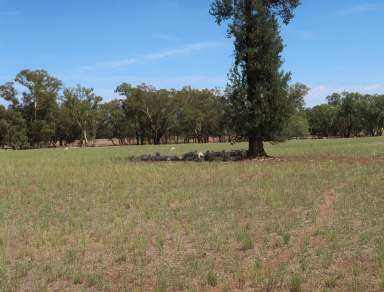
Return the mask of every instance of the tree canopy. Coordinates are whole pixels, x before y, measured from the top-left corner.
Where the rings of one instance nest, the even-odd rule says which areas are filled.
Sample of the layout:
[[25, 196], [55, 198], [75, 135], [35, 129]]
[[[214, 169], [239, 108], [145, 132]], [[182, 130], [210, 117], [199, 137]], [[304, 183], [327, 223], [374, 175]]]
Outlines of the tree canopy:
[[281, 54], [284, 47], [279, 31], [279, 18], [287, 25], [292, 18], [294, 9], [299, 5], [299, 1], [291, 0], [282, 0], [278, 1], [268, 0], [216, 0], [212, 3], [210, 12], [216, 19], [217, 23], [221, 24], [226, 20], [228, 24], [228, 36], [234, 39], [234, 63], [230, 75], [230, 83], [227, 90], [227, 96], [231, 113], [229, 117], [236, 127], [237, 132], [248, 139], [249, 143], [248, 156], [252, 157], [265, 156], [263, 141], [276, 141], [293, 113], [293, 105], [297, 102], [292, 99], [296, 96], [289, 93], [289, 86], [290, 74], [281, 71], [282, 61]]

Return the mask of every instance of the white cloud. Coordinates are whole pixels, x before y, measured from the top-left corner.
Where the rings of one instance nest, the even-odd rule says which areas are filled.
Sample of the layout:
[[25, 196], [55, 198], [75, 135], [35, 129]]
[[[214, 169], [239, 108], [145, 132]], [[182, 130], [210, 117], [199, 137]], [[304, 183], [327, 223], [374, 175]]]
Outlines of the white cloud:
[[310, 89], [310, 90], [309, 94], [315, 96], [321, 96], [327, 93], [330, 90], [326, 87], [328, 86], [323, 85], [320, 85], [316, 86]]
[[306, 102], [308, 106], [312, 106], [320, 104], [326, 102], [326, 97], [334, 93], [341, 93], [345, 91], [350, 92], [358, 92], [364, 94], [384, 94], [384, 83], [373, 83], [371, 84], [353, 84], [344, 86], [326, 85], [321, 85], [313, 86], [308, 94], [306, 98]]
[[157, 60], [161, 59], [175, 56], [180, 55], [184, 55], [189, 54], [196, 51], [200, 51], [205, 49], [216, 48], [221, 46], [224, 44], [221, 42], [200, 42], [198, 43], [197, 43], [186, 45], [182, 47], [167, 50], [143, 55], [144, 58], [148, 60]]
[[336, 90], [338, 92], [348, 91], [351, 92], [357, 92], [365, 94], [379, 94], [384, 93], [384, 83], [376, 83], [372, 84], [363, 84], [353, 85], [345, 87], [342, 87]]
[[218, 76], [196, 75], [187, 75], [189, 76], [167, 77], [169, 78], [157, 77], [153, 77], [148, 79], [149, 83], [153, 84], [158, 87], [167, 88], [174, 88], [172, 87], [180, 88], [183, 86], [191, 85], [191, 86], [199, 88], [212, 88], [218, 86], [224, 86], [228, 79], [224, 76]]
[[330, 94], [332, 90], [328, 87], [325, 85], [317, 85], [315, 86], [311, 86], [311, 88], [307, 96], [305, 97], [306, 105], [311, 107], [322, 103], [325, 101], [325, 97], [329, 95]]
[[369, 3], [360, 4], [352, 6], [345, 7], [345, 8], [337, 12], [339, 13], [336, 14], [343, 16], [351, 15], [356, 14], [366, 13], [375, 11], [380, 10], [384, 10], [384, 3], [382, 2], [367, 2]]
[[153, 61], [180, 55], [187, 55], [197, 51], [201, 51], [205, 49], [216, 48], [221, 46], [224, 44], [221, 42], [199, 42], [172, 49], [156, 52], [145, 54], [140, 56], [136, 58], [132, 58], [117, 60], [102, 62], [87, 66], [84, 66], [79, 69], [82, 71], [93, 71], [103, 69], [116, 69], [126, 67], [134, 64], [144, 60], [148, 60]]
[[115, 69], [128, 66], [136, 63], [137, 61], [136, 59], [132, 58], [130, 59], [124, 59], [112, 61], [103, 62], [94, 64], [89, 66], [85, 66], [80, 68], [81, 70], [90, 71], [96, 70], [99, 69]]

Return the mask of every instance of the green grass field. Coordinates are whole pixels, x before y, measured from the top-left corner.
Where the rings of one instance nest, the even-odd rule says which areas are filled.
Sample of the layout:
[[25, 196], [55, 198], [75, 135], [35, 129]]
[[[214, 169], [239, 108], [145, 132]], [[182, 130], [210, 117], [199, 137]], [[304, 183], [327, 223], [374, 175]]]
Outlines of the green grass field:
[[61, 149], [26, 151], [0, 151], [0, 291], [294, 291], [384, 291], [384, 138], [353, 139], [292, 141], [267, 147], [268, 153], [282, 159], [267, 161], [259, 161], [203, 163], [185, 162], [136, 163], [127, 161], [128, 156], [159, 152], [164, 154], [201, 150], [219, 150], [245, 148], [246, 144], [175, 145], [176, 150], [171, 152], [171, 145], [155, 146], [138, 146], [65, 150]]

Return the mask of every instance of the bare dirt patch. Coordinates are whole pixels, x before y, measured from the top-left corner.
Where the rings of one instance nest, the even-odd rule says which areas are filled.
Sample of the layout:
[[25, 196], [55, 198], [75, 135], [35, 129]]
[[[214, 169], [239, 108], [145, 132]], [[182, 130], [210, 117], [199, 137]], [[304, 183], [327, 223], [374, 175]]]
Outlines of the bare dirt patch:
[[311, 225], [312, 229], [326, 224], [330, 219], [332, 215], [333, 211], [333, 206], [335, 199], [334, 192], [333, 190], [329, 190], [325, 192], [324, 193], [324, 199], [323, 203], [320, 207], [317, 216], [315, 225]]

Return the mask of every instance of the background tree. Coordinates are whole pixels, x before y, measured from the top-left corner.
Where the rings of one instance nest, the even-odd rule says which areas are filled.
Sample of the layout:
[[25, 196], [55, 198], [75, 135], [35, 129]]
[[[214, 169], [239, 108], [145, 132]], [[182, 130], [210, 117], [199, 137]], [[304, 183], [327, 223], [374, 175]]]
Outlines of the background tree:
[[128, 120], [132, 125], [134, 129], [136, 141], [139, 146], [139, 144], [144, 145], [144, 140], [147, 135], [148, 131], [147, 120], [144, 114], [140, 109], [141, 100], [140, 96], [145, 93], [139, 88], [135, 88], [131, 85], [127, 83], [123, 83], [116, 88], [115, 93], [117, 93], [121, 96], [126, 97], [122, 104], [125, 115]]
[[181, 104], [181, 114], [178, 119], [178, 122], [182, 128], [185, 137], [194, 139], [199, 143], [205, 143], [209, 142], [209, 137], [218, 136], [220, 135], [220, 128], [221, 116], [223, 113], [223, 105], [220, 96], [213, 90], [204, 89], [204, 90], [193, 89], [190, 87], [184, 87], [179, 93]]
[[372, 103], [370, 106], [370, 121], [371, 125], [370, 127], [371, 135], [374, 136], [379, 136], [383, 135], [384, 123], [384, 95], [376, 95], [371, 98]]
[[290, 75], [281, 71], [283, 43], [279, 33], [279, 18], [287, 25], [293, 16], [293, 11], [299, 4], [299, 0], [214, 0], [210, 12], [215, 17], [218, 24], [229, 21], [228, 34], [234, 38], [235, 54], [235, 59], [230, 78], [230, 85], [228, 89], [228, 96], [230, 107], [232, 112], [231, 117], [236, 128], [236, 132], [249, 140], [248, 157], [266, 156], [263, 141], [270, 140], [274, 141], [278, 139], [287, 121], [292, 113], [292, 101], [288, 93], [288, 83]]
[[338, 110], [336, 106], [327, 104], [322, 104], [324, 105], [319, 105], [307, 110], [308, 117], [310, 130], [313, 135], [323, 137], [328, 137], [331, 135], [336, 135], [335, 130], [335, 124], [337, 116]]
[[308, 136], [310, 134], [309, 129], [309, 124], [307, 114], [304, 108], [305, 103], [304, 98], [309, 92], [309, 88], [305, 85], [300, 83], [296, 83], [289, 87], [288, 94], [292, 102], [293, 113], [288, 120], [286, 125], [283, 130], [282, 135], [281, 134], [282, 139], [289, 138], [300, 138]]
[[3, 85], [0, 86], [0, 97], [2, 98], [9, 103], [10, 103], [10, 107], [15, 110], [17, 110], [19, 106], [19, 101], [17, 97], [17, 92], [14, 86], [14, 83], [12, 82], [8, 82]]
[[361, 132], [368, 130], [365, 128], [370, 127], [369, 122], [369, 113], [371, 101], [369, 96], [356, 93], [343, 92], [342, 94], [335, 93], [327, 97], [328, 104], [333, 106], [337, 108], [337, 113], [336, 122], [338, 134], [344, 137], [358, 136]]
[[22, 70], [15, 78], [16, 83], [23, 88], [22, 97], [21, 108], [23, 116], [27, 123], [28, 132], [28, 139], [31, 145], [38, 145], [50, 143], [54, 141], [56, 123], [56, 119], [58, 111], [58, 104], [57, 102], [62, 85], [61, 81], [56, 78], [51, 76], [44, 70]]
[[358, 102], [361, 96], [360, 94], [348, 93], [343, 93], [341, 96], [341, 102], [338, 115], [338, 123], [340, 130], [341, 134], [345, 137], [349, 137], [357, 132], [360, 126], [360, 120], [358, 114]]
[[60, 146], [64, 146], [68, 144], [72, 143], [81, 136], [81, 132], [75, 121], [73, 119], [68, 107], [61, 105], [59, 109], [59, 111], [57, 115], [56, 130], [55, 139], [56, 137], [56, 143], [58, 142]]
[[295, 113], [304, 112], [305, 102], [304, 98], [308, 93], [310, 89], [305, 85], [300, 83], [296, 83], [290, 86], [289, 85], [288, 94], [291, 101], [291, 105]]
[[100, 127], [98, 131], [98, 136], [110, 139], [114, 143], [115, 143], [113, 139], [117, 138], [120, 145], [128, 144], [128, 139], [135, 136], [134, 126], [133, 126], [128, 117], [126, 117], [123, 106], [123, 100], [113, 100], [109, 102], [101, 105], [101, 118], [102, 122]]
[[8, 146], [14, 149], [20, 149], [26, 147], [28, 142], [26, 132], [26, 123], [21, 114], [21, 113], [12, 109], [7, 110], [5, 107], [0, 105], [0, 147], [4, 147]]
[[[266, 110], [268, 103], [271, 111], [259, 117], [258, 109], [253, 103], [256, 99], [247, 99], [247, 87], [237, 86], [233, 83], [224, 94], [217, 90], [191, 88], [186, 86], [180, 90], [157, 89], [149, 85], [132, 86], [125, 82], [115, 90], [126, 99], [115, 99], [103, 104], [100, 97], [96, 96], [92, 89], [78, 87], [61, 91], [61, 82], [43, 70], [24, 70], [17, 75], [16, 82], [8, 82], [0, 86], [0, 98], [5, 100], [7, 107], [0, 105], [0, 147], [10, 147], [16, 149], [46, 146], [66, 145], [80, 139], [85, 146], [96, 138], [109, 139], [114, 143], [122, 145], [134, 143], [169, 143], [190, 142], [205, 143], [211, 141], [229, 142], [249, 140], [248, 131], [259, 129], [264, 122], [270, 121], [276, 125], [265, 125], [264, 129], [273, 129], [273, 135], [263, 137], [270, 137], [270, 141], [281, 141], [287, 138], [308, 136], [308, 128], [311, 135], [321, 137], [338, 136], [342, 137], [383, 135], [384, 125], [384, 95], [371, 95], [352, 92], [334, 93], [326, 98], [328, 103], [304, 109], [304, 97], [309, 89], [304, 85], [299, 83], [284, 87], [284, 93], [277, 101], [266, 93], [259, 108]], [[280, 118], [273, 117], [272, 112], [277, 104], [283, 104], [284, 113], [279, 112]], [[238, 83], [240, 75], [233, 74], [231, 80]], [[262, 84], [262, 89], [267, 86], [267, 82]]]
[[302, 138], [307, 136], [310, 134], [309, 127], [309, 122], [308, 120], [305, 112], [301, 112], [295, 114], [290, 117], [287, 124], [282, 133], [282, 138]]
[[152, 86], [144, 84], [134, 87], [126, 83], [124, 83], [117, 87], [116, 92], [126, 97], [124, 103], [124, 107], [127, 117], [131, 117], [135, 127], [138, 138], [143, 143], [144, 136], [148, 135], [155, 145], [160, 144], [161, 140], [170, 129], [172, 125], [172, 121], [175, 117], [176, 111], [175, 105], [176, 99], [176, 95], [174, 90], [164, 90], [166, 89], [157, 90]]
[[358, 93], [342, 92], [344, 93], [334, 93], [327, 97], [328, 104], [319, 105], [307, 110], [310, 126], [310, 130], [313, 135], [325, 137], [332, 136], [350, 137], [355, 136], [375, 136], [383, 134], [384, 122], [384, 95], [365, 95]]
[[81, 145], [88, 146], [91, 139], [93, 142], [96, 137], [98, 117], [99, 113], [100, 102], [102, 101], [102, 98], [96, 95], [91, 88], [87, 88], [79, 86], [75, 88], [68, 88], [64, 90], [63, 101], [63, 106], [68, 112], [73, 122], [76, 124], [80, 131], [80, 137]]

